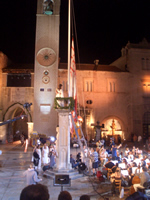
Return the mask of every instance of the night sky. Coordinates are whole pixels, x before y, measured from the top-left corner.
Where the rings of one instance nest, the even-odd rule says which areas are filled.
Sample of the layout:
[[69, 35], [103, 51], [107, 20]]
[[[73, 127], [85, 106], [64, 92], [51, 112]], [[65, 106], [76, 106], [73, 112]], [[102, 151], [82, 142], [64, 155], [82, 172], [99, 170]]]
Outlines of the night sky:
[[[76, 23], [77, 36], [78, 40], [78, 46], [79, 50], [76, 54], [77, 62], [84, 63], [93, 63], [94, 59], [99, 59], [99, 64], [109, 64], [119, 57], [120, 57], [121, 48], [125, 46], [127, 42], [138, 43], [145, 37], [150, 43], [150, 0], [73, 0]], [[11, 60], [17, 63], [34, 63], [35, 34], [36, 14], [36, 0], [14, 0], [16, 1], [8, 0], [0, 1], [0, 51], [4, 52]], [[61, 59], [61, 62], [67, 62], [67, 47], [68, 5], [68, 0], [61, 0], [60, 21], [60, 51], [59, 55]], [[79, 60], [77, 55], [79, 52]], [[77, 49], [76, 44], [75, 47]]]

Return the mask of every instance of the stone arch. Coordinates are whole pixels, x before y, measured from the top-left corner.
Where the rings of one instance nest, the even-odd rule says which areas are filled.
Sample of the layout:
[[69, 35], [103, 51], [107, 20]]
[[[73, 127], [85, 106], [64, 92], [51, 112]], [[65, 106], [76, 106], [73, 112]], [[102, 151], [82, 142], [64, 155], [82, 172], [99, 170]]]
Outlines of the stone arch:
[[32, 117], [30, 113], [27, 109], [24, 109], [23, 104], [22, 104], [18, 102], [17, 102], [13, 104], [8, 107], [5, 112], [3, 116], [3, 121], [5, 121], [11, 118], [10, 117], [11, 115], [9, 114], [19, 107], [20, 108], [23, 110], [24, 110], [25, 114], [29, 117], [26, 118], [28, 118], [28, 122], [32, 122]]
[[[111, 126], [112, 124], [112, 120], [116, 121], [115, 122], [116, 127], [115, 128], [115, 135], [117, 135], [116, 137], [120, 136], [121, 138], [121, 140], [123, 140], [127, 138], [127, 135], [124, 133], [126, 133], [125, 128], [125, 126], [123, 122], [119, 117], [112, 115], [109, 116], [105, 117], [102, 121], [101, 123], [105, 125], [105, 128], [102, 129], [102, 136], [104, 132], [104, 136], [105, 134], [108, 138], [111, 137], [112, 137], [112, 130]], [[119, 138], [115, 139], [118, 140], [118, 139]]]
[[6, 139], [9, 143], [10, 142], [14, 141], [19, 140], [21, 134], [24, 132], [26, 136], [28, 133], [28, 127], [27, 122], [32, 122], [32, 118], [31, 115], [28, 110], [24, 109], [23, 104], [17, 102], [9, 106], [6, 110], [5, 114], [3, 116], [3, 121], [6, 121], [10, 119], [10, 120], [16, 118], [14, 117], [18, 117], [22, 114], [21, 113], [24, 115], [27, 115], [27, 118], [24, 118], [23, 121], [17, 120], [13, 122], [6, 124]]

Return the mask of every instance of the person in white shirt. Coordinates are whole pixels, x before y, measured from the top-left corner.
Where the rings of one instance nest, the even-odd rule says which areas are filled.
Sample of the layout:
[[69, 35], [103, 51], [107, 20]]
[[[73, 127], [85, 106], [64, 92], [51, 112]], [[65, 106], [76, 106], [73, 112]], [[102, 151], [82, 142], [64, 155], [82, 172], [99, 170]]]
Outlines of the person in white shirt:
[[[64, 96], [63, 90], [62, 87], [62, 83], [61, 85], [60, 83], [58, 88], [56, 88], [55, 94], [56, 92], [56, 97], [60, 97], [63, 98]], [[60, 106], [64, 106], [64, 101], [62, 100], [57, 100], [57, 101]]]
[[142, 167], [142, 173], [138, 174], [139, 178], [140, 176], [141, 182], [138, 184], [133, 184], [133, 186], [136, 193], [138, 189], [139, 188], [144, 189], [144, 185], [143, 187], [144, 183], [145, 183], [149, 181], [150, 180], [150, 176], [147, 171], [147, 168], [146, 167]]
[[105, 148], [104, 150], [104, 146], [102, 146], [100, 151], [99, 152], [100, 156], [101, 166], [104, 166], [106, 163], [106, 159], [108, 155], [108, 153], [107, 153]]
[[96, 175], [96, 173], [98, 169], [98, 154], [95, 148], [94, 148], [92, 153], [91, 156], [93, 161], [92, 164], [93, 171], [93, 175]]

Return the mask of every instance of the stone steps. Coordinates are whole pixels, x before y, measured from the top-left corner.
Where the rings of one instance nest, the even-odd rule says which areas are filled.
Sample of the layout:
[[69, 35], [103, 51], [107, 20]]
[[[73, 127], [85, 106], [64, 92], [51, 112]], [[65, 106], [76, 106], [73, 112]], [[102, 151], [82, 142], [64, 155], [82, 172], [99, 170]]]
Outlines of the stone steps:
[[79, 173], [76, 169], [76, 172], [75, 170], [65, 171], [65, 169], [62, 173], [62, 171], [60, 172], [56, 170], [46, 170], [43, 175], [44, 177], [54, 179], [55, 177], [55, 175], [69, 175], [69, 177], [71, 180], [75, 180], [79, 178], [82, 178], [84, 175], [81, 173], [80, 175]]

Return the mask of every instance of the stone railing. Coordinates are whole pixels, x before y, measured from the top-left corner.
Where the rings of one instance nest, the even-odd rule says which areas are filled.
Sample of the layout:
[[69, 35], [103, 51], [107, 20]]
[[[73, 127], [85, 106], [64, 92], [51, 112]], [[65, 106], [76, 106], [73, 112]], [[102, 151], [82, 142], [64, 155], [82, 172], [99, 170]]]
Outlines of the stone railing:
[[54, 100], [55, 105], [54, 106], [55, 109], [66, 109], [73, 110], [74, 108], [74, 99], [71, 97], [66, 97], [62, 98], [60, 97], [56, 97]]

